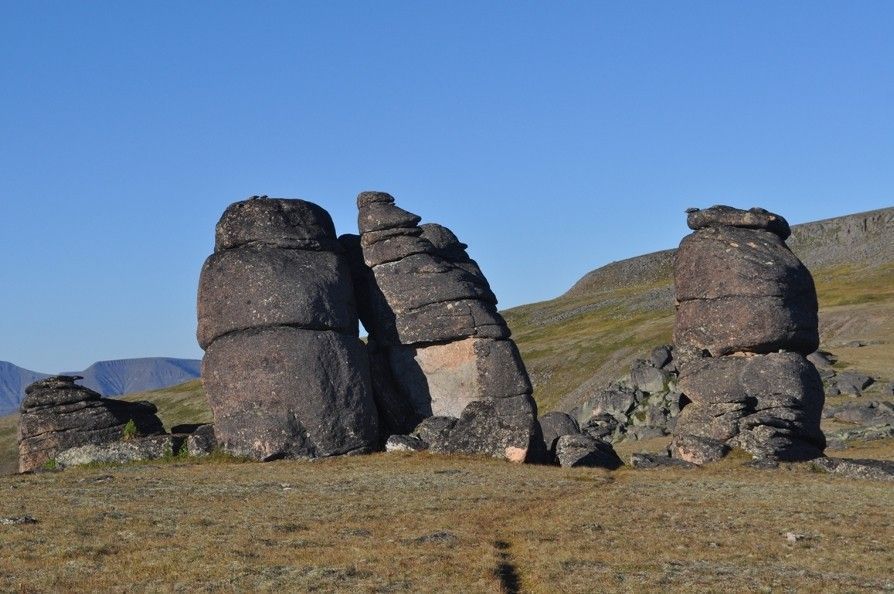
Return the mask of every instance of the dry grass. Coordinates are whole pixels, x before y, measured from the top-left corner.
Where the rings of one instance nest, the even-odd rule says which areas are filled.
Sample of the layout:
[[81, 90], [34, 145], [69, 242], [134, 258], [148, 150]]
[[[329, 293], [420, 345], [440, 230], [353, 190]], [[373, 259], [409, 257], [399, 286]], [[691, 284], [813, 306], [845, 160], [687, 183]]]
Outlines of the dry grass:
[[[0, 478], [0, 517], [31, 514], [39, 524], [0, 527], [0, 591], [346, 591], [501, 592], [516, 586], [522, 591], [846, 591], [894, 589], [891, 508], [894, 497], [890, 484], [849, 480], [811, 472], [808, 466], [766, 472], [743, 467], [735, 460], [698, 470], [607, 471], [520, 466], [473, 458], [383, 454], [318, 462], [280, 462], [265, 464], [152, 464]], [[797, 543], [787, 541], [786, 532], [804, 535]]]

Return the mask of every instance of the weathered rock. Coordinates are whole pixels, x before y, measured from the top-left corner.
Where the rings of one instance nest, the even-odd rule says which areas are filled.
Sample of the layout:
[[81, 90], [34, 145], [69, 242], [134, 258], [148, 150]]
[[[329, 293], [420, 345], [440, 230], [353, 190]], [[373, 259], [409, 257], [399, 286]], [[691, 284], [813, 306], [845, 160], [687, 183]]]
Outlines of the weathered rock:
[[820, 371], [826, 369], [831, 370], [834, 362], [830, 356], [830, 354], [826, 352], [817, 350], [807, 355], [807, 359]]
[[390, 365], [396, 382], [415, 412], [422, 416], [459, 416], [464, 408], [471, 402], [484, 399], [508, 397], [531, 393], [531, 386], [514, 341], [468, 338], [443, 344], [424, 346], [397, 346], [388, 350]]
[[577, 421], [565, 412], [553, 411], [540, 416], [538, 420], [543, 441], [545, 448], [550, 455], [554, 457], [556, 444], [560, 437], [566, 435], [576, 435], [581, 433]]
[[416, 437], [405, 435], [391, 435], [387, 440], [385, 444], [385, 450], [388, 452], [414, 452], [427, 450], [428, 446], [424, 441]]
[[231, 332], [261, 327], [280, 325], [319, 330], [335, 330], [347, 334], [357, 334], [357, 319], [350, 273], [346, 258], [332, 252], [274, 248], [260, 244], [252, 244], [216, 253], [206, 260], [200, 276], [198, 303], [198, 337], [201, 348], [207, 348], [213, 340]]
[[214, 431], [214, 426], [211, 424], [202, 424], [187, 436], [185, 445], [189, 456], [198, 457], [209, 455], [217, 448], [217, 442]]
[[811, 274], [777, 235], [766, 231], [728, 227], [707, 227], [684, 238], [674, 260], [675, 293], [678, 304], [674, 335], [675, 344], [685, 351], [706, 350], [714, 357], [742, 351], [766, 353], [781, 349], [793, 350], [806, 355], [816, 350], [818, 343], [818, 326], [816, 292]]
[[367, 352], [369, 357], [371, 384], [378, 413], [380, 435], [402, 435], [409, 434], [418, 424], [423, 416], [416, 412], [407, 396], [402, 392], [393, 376], [388, 357], [388, 352], [378, 347], [374, 341], [370, 339], [367, 344]]
[[55, 376], [37, 382], [26, 388], [26, 396], [22, 403], [18, 431], [19, 471], [24, 472], [38, 469], [57, 456], [59, 452], [70, 448], [92, 444], [98, 445], [121, 440], [128, 421], [133, 421], [135, 430], [142, 435], [164, 433], [163, 425], [156, 415], [157, 409], [153, 404], [146, 402], [132, 402], [101, 398], [99, 394], [75, 383], [77, 376]]
[[151, 460], [169, 457], [177, 453], [182, 445], [183, 437], [174, 435], [160, 435], [99, 444], [90, 444], [61, 451], [55, 458], [56, 464], [60, 468], [99, 463], [112, 464], [121, 464], [130, 462]]
[[688, 401], [675, 421], [671, 451], [675, 457], [699, 464], [722, 457], [733, 447], [742, 448], [758, 460], [803, 460], [821, 456], [826, 441], [819, 427], [824, 395], [822, 381], [814, 366], [804, 356], [822, 357], [815, 352], [819, 344], [816, 291], [811, 274], [783, 242], [791, 232], [785, 219], [761, 209], [741, 210], [718, 205], [704, 211], [689, 211], [688, 224], [696, 232], [683, 239], [674, 259], [674, 277], [677, 302], [674, 341], [681, 358], [678, 387]]
[[824, 398], [821, 381], [814, 367], [802, 356], [795, 353], [775, 353], [766, 355], [708, 358], [690, 362], [682, 368], [678, 386], [692, 402], [683, 409], [675, 427], [675, 435], [688, 435], [740, 447], [758, 458], [776, 458], [784, 460], [796, 460], [819, 456], [826, 442], [819, 427]]
[[890, 481], [894, 481], [894, 461], [863, 459], [847, 459], [822, 457], [810, 462], [812, 467], [833, 474], [841, 475], [848, 478]]
[[630, 382], [635, 388], [647, 393], [654, 393], [667, 391], [668, 374], [644, 361], [638, 361], [631, 367], [630, 376]]
[[385, 417], [417, 420], [431, 416], [460, 418], [445, 435], [430, 436], [433, 451], [480, 453], [523, 462], [536, 429], [530, 381], [505, 321], [496, 310], [496, 299], [478, 265], [467, 254], [463, 245], [450, 230], [435, 224], [419, 225], [420, 217], [397, 207], [389, 194], [365, 191], [358, 196], [360, 238], [344, 235], [340, 241], [346, 248], [357, 296], [359, 316], [376, 348], [371, 354], [375, 374], [390, 378], [382, 388], [376, 378], [376, 397], [389, 411]]
[[862, 391], [873, 383], [874, 379], [867, 375], [854, 372], [842, 372], [836, 374], [834, 381], [835, 387], [843, 394], [858, 396], [862, 395]]
[[380, 446], [378, 431], [378, 414], [371, 385], [368, 354], [358, 339], [357, 317], [351, 265], [343, 242], [337, 241], [331, 219], [323, 208], [302, 200], [273, 199], [244, 201], [228, 206], [216, 228], [216, 251], [206, 262], [200, 278], [198, 339], [206, 352], [203, 364], [203, 382], [212, 411], [217, 444], [227, 453], [263, 460], [287, 457], [307, 458], [364, 452]]
[[650, 353], [650, 360], [653, 366], [659, 369], [663, 368], [672, 362], [673, 358], [673, 349], [672, 345], [661, 345], [652, 349]]
[[698, 468], [698, 466], [689, 462], [672, 457], [666, 454], [644, 453], [633, 453], [630, 458], [630, 466], [637, 469], [646, 469], [663, 468], [667, 467], [693, 469]]
[[555, 446], [556, 457], [561, 467], [580, 467], [603, 468], [613, 470], [618, 468], [624, 464], [609, 443], [597, 440], [587, 435], [581, 434], [565, 435], [559, 437]]
[[231, 204], [225, 211], [216, 227], [215, 250], [216, 252], [256, 242], [275, 247], [331, 251], [336, 251], [340, 248], [335, 240], [335, 232], [331, 217], [324, 209], [313, 203], [301, 200], [287, 199], [250, 199]]
[[734, 227], [750, 229], [764, 229], [777, 235], [783, 240], [787, 239], [791, 233], [790, 226], [784, 218], [761, 208], [752, 208], [748, 210], [743, 210], [723, 205], [716, 205], [706, 209], [691, 209], [687, 211], [687, 224], [690, 229], [697, 230], [706, 228], [729, 227]]
[[[882, 425], [889, 424], [894, 425], [894, 403], [890, 402], [871, 401], [849, 404], [829, 409], [829, 416], [839, 421], [863, 425]], [[824, 417], [826, 413], [824, 410]]]
[[447, 453], [482, 454], [505, 459], [514, 462], [525, 462], [535, 432], [532, 419], [536, 418], [536, 409], [531, 398], [525, 395], [490, 400], [474, 401], [467, 405], [442, 446], [437, 448], [432, 444], [432, 451]]
[[314, 458], [369, 450], [375, 447], [378, 435], [377, 413], [371, 392], [368, 366], [363, 348], [357, 338], [334, 332], [320, 332], [280, 326], [228, 334], [216, 340], [207, 348], [203, 364], [203, 380], [214, 417], [214, 427], [219, 446], [229, 453], [262, 460], [282, 458]]
[[628, 428], [627, 433], [628, 437], [635, 440], [643, 440], [659, 438], [667, 435], [667, 431], [663, 427], [653, 426], [635, 426]]
[[443, 450], [446, 445], [446, 441], [449, 436], [451, 431], [456, 424], [458, 419], [453, 417], [436, 416], [432, 416], [424, 419], [416, 426], [412, 433], [413, 436], [434, 447]]
[[606, 413], [601, 413], [591, 417], [581, 426], [581, 432], [586, 434], [596, 439], [605, 440], [611, 442], [616, 441], [612, 438], [619, 433], [619, 427], [620, 423], [618, 419], [611, 415]]
[[806, 354], [816, 349], [818, 341], [816, 312], [782, 297], [740, 297], [732, 296], [709, 300], [697, 300], [683, 301], [678, 304], [674, 336], [675, 343], [683, 349], [707, 351], [711, 356], [721, 356], [739, 352], [769, 353], [784, 349]]
[[719, 460], [732, 450], [725, 442], [708, 438], [700, 437], [689, 434], [676, 434], [670, 446], [673, 457], [693, 464], [700, 465]]

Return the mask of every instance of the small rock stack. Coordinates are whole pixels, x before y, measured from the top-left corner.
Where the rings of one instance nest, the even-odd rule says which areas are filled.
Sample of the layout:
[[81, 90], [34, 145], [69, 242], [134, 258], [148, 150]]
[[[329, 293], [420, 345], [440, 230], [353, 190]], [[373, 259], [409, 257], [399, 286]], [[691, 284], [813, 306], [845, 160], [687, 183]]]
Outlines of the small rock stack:
[[826, 442], [819, 426], [824, 399], [822, 383], [814, 366], [805, 357], [818, 347], [817, 298], [811, 274], [784, 243], [791, 231], [784, 218], [756, 207], [747, 211], [718, 205], [706, 210], [689, 210], [687, 224], [695, 232], [684, 238], [675, 257], [674, 272], [677, 307], [674, 334], [676, 356], [680, 372], [678, 388], [690, 402], [684, 406], [675, 427], [671, 451], [675, 457], [699, 464], [719, 459], [735, 446], [759, 459], [802, 460], [821, 456]]
[[122, 439], [125, 425], [132, 420], [138, 433], [142, 435], [164, 434], [163, 425], [156, 415], [157, 408], [149, 402], [132, 402], [102, 398], [98, 393], [75, 383], [79, 376], [54, 376], [39, 381], [26, 388], [26, 395], [21, 405], [18, 440], [19, 454], [19, 471], [24, 472], [39, 469], [63, 451], [81, 446], [106, 444]]
[[392, 433], [407, 433], [425, 418], [442, 418], [442, 429], [428, 446], [434, 451], [485, 454], [520, 462], [526, 458], [535, 430], [536, 409], [528, 376], [507, 325], [496, 309], [497, 301], [481, 271], [452, 232], [438, 224], [419, 225], [420, 217], [395, 206], [393, 196], [379, 192], [362, 192], [358, 198], [360, 236], [342, 236], [343, 243], [353, 254], [351, 259], [358, 296], [360, 316], [370, 336], [370, 347], [379, 409], [383, 415], [383, 424]]
[[311, 458], [368, 451], [377, 445], [377, 415], [371, 389], [367, 356], [358, 336], [358, 326], [350, 271], [328, 213], [317, 205], [301, 200], [255, 198], [230, 205], [216, 226], [215, 253], [206, 260], [201, 273], [198, 296], [198, 340], [205, 353], [202, 377], [214, 418], [214, 429], [219, 446], [229, 453], [264, 460], [283, 458]]

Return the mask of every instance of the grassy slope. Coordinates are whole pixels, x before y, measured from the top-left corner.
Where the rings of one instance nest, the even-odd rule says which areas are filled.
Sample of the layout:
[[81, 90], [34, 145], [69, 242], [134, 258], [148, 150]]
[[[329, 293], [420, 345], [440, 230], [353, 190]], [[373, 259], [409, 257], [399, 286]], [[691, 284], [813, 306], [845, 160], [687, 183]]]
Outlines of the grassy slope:
[[[30, 514], [40, 521], [32, 526], [0, 526], [0, 590], [5, 591], [214, 591], [223, 590], [481, 592], [520, 591], [831, 591], [884, 590], [894, 587], [889, 569], [894, 565], [892, 509], [894, 492], [888, 483], [844, 479], [811, 472], [808, 467], [759, 472], [731, 459], [702, 470], [616, 471], [519, 466], [475, 458], [379, 454], [314, 463], [286, 461], [263, 464], [159, 464], [75, 469], [61, 473], [0, 477], [0, 517]], [[803, 535], [799, 542], [788, 542], [787, 532]]]

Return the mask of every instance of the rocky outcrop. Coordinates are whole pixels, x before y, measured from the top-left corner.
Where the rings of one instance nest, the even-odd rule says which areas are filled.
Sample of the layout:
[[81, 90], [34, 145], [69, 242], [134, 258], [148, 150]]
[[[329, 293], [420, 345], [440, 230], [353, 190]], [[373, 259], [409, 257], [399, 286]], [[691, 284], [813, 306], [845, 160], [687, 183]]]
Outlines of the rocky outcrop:
[[653, 349], [647, 356], [634, 360], [627, 375], [594, 393], [570, 413], [577, 420], [584, 434], [613, 443], [629, 440], [642, 440], [668, 435], [673, 429], [681, 410], [684, 399], [677, 387], [678, 376], [674, 350], [671, 345], [661, 345]]
[[350, 270], [328, 213], [317, 205], [298, 199], [251, 199], [229, 205], [216, 227], [215, 253], [206, 260], [201, 273], [198, 297], [198, 341], [204, 350], [203, 383], [214, 417], [214, 430], [219, 447], [228, 453], [264, 460], [283, 458], [311, 458], [367, 451], [377, 446], [378, 424], [365, 348], [358, 338], [358, 325]]
[[130, 402], [102, 398], [98, 393], [77, 384], [78, 376], [53, 376], [31, 384], [26, 390], [26, 396], [22, 403], [18, 437], [19, 455], [19, 472], [35, 470], [54, 460], [60, 452], [72, 448], [90, 445], [101, 445], [121, 440], [126, 426], [132, 420], [135, 432], [144, 435], [164, 433], [163, 425], [156, 415], [157, 408], [149, 402]]
[[447, 228], [433, 224], [419, 225], [421, 218], [396, 206], [392, 196], [379, 192], [363, 192], [358, 197], [360, 236], [344, 236], [340, 239], [349, 253], [361, 320], [369, 333], [370, 356], [375, 374], [374, 384], [382, 425], [394, 434], [409, 433], [427, 417], [449, 417], [457, 420], [444, 437], [429, 444], [433, 451], [485, 454], [523, 462], [535, 432], [536, 409], [528, 376], [507, 325], [496, 309], [496, 299], [478, 265], [466, 254], [466, 247]]
[[824, 398], [822, 381], [815, 367], [805, 357], [818, 348], [816, 291], [810, 273], [784, 244], [791, 231], [783, 218], [762, 209], [740, 210], [722, 205], [703, 210], [690, 210], [687, 223], [695, 232], [683, 239], [675, 257], [674, 274], [677, 305], [674, 336], [680, 374], [678, 387], [688, 401], [675, 425], [671, 450], [675, 457], [698, 464], [716, 460], [737, 446], [759, 459], [802, 460], [820, 457], [826, 441], [819, 427]]
[[134, 462], [169, 458], [178, 453], [183, 444], [183, 436], [173, 435], [159, 435], [155, 436], [109, 442], [104, 444], [91, 444], [68, 449], [61, 452], [55, 458], [57, 468], [64, 469], [76, 466], [90, 464], [122, 464]]

